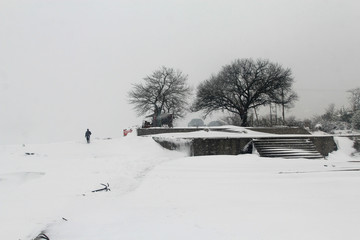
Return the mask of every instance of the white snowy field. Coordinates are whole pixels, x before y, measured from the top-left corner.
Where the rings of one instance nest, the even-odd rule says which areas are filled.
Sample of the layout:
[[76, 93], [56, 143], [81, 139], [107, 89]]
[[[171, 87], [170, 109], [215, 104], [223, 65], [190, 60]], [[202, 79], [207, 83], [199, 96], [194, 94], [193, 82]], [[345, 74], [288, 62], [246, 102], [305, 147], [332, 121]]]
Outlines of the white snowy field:
[[[360, 159], [350, 157], [352, 142], [346, 138], [337, 138], [340, 149], [325, 160], [285, 159], [262, 158], [256, 155], [187, 157], [185, 153], [163, 149], [149, 137], [138, 137], [131, 135], [119, 139], [105, 140], [98, 139], [89, 144], [84, 141], [36, 145], [0, 146], [0, 239], [32, 240], [42, 231], [52, 240], [145, 239], [296, 239], [360, 239]], [[109, 184], [111, 191], [91, 192], [102, 187], [101, 183]]]

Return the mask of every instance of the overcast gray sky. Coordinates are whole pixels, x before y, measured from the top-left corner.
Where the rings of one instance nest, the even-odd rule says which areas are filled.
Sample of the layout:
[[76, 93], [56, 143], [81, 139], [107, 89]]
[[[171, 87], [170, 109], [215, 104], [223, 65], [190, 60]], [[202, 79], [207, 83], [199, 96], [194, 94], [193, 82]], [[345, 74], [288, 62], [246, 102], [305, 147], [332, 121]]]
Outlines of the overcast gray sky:
[[179, 69], [188, 74], [189, 82], [194, 88], [202, 81], [236, 58], [265, 58], [292, 69], [295, 80], [294, 90], [299, 94], [300, 100], [288, 114], [303, 118], [322, 113], [329, 104], [334, 103], [339, 107], [347, 105], [347, 90], [359, 86], [360, 27], [360, 2], [356, 0], [302, 0], [298, 1], [278, 0], [124, 0], [0, 0], [0, 144], [11, 143], [45, 142], [82, 139], [86, 128], [90, 128], [96, 137], [120, 137], [124, 128], [141, 123], [141, 118], [137, 118], [127, 101], [127, 92], [131, 89], [131, 85], [162, 66]]

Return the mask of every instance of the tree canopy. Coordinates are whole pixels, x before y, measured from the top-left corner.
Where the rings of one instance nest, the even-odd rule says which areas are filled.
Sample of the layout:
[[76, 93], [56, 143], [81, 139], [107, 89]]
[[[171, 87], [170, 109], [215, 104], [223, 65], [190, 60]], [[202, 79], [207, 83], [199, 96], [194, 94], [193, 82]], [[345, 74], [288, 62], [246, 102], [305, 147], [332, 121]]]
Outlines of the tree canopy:
[[227, 111], [239, 115], [242, 121], [242, 126], [248, 126], [248, 121], [247, 119], [249, 110], [256, 107], [271, 103], [275, 103], [280, 104], [282, 100], [284, 106], [289, 105], [297, 98], [295, 93], [291, 90], [293, 79], [290, 68], [284, 68], [277, 63], [273, 63], [268, 60], [259, 59], [255, 61], [251, 59], [237, 59], [230, 64], [223, 67], [219, 73], [210, 77], [198, 86], [195, 101], [192, 107], [193, 111], [204, 110], [206, 115], [218, 110]]
[[133, 89], [128, 94], [130, 104], [133, 104], [138, 116], [150, 114], [156, 116], [165, 113], [169, 113], [173, 114], [174, 118], [183, 116], [185, 110], [187, 105], [187, 99], [191, 92], [191, 88], [187, 85], [187, 75], [183, 74], [180, 70], [175, 70], [164, 66], [155, 71], [150, 75], [145, 77], [143, 83], [133, 84]]
[[349, 99], [350, 101], [351, 107], [353, 112], [357, 112], [355, 111], [360, 110], [360, 88], [358, 87], [359, 88], [355, 88], [348, 91], [348, 92], [352, 94], [351, 95]]

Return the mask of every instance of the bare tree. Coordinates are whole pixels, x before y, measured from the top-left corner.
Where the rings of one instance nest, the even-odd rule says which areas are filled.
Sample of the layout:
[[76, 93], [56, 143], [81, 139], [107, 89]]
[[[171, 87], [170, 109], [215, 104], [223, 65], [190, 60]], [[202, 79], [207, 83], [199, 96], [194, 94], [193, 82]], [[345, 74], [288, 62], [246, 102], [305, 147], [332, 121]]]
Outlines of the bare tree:
[[335, 104], [333, 103], [331, 103], [325, 111], [325, 112], [326, 113], [321, 116], [322, 120], [327, 121], [336, 121], [337, 115], [337, 111], [335, 107]]
[[183, 116], [187, 103], [187, 99], [191, 92], [191, 88], [187, 84], [187, 75], [184, 75], [180, 70], [176, 70], [162, 66], [159, 70], [154, 71], [151, 75], [144, 78], [144, 83], [133, 84], [133, 89], [128, 93], [129, 99], [129, 103], [134, 105], [134, 108], [139, 116], [150, 114], [157, 116], [163, 113], [172, 113], [174, 118], [181, 117]]
[[298, 100], [298, 95], [292, 89], [292, 87], [293, 79], [289, 79], [285, 81], [284, 81], [282, 86], [271, 94], [271, 100], [272, 102], [281, 106], [282, 115], [282, 119], [283, 123], [286, 123], [285, 116], [285, 109], [287, 108], [291, 108], [294, 106], [294, 102]]
[[358, 87], [359, 88], [355, 88], [348, 91], [348, 92], [352, 94], [351, 95], [349, 99], [350, 101], [351, 107], [353, 112], [357, 112], [355, 111], [360, 110], [360, 88]]
[[193, 111], [204, 110], [206, 115], [214, 111], [221, 110], [230, 112], [239, 115], [242, 121], [242, 126], [248, 126], [248, 113], [250, 109], [256, 109], [256, 107], [264, 105], [274, 101], [276, 93], [280, 92], [280, 89], [286, 85], [290, 90], [293, 80], [290, 69], [284, 69], [281, 65], [273, 63], [267, 60], [259, 59], [255, 61], [251, 59], [237, 59], [229, 65], [224, 66], [218, 74], [212, 76], [198, 86], [196, 98], [192, 108]]

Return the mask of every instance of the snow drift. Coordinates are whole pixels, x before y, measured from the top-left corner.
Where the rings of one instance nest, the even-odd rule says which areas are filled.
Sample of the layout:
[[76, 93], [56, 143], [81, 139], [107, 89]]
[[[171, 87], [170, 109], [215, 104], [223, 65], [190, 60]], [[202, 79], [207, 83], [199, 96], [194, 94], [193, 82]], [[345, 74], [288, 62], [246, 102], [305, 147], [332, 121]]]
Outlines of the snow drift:
[[[185, 152], [168, 151], [162, 148], [149, 137], [130, 136], [119, 139], [94, 140], [90, 145], [83, 142], [72, 142], [36, 145], [16, 146], [0, 146], [0, 239], [10, 239], [33, 240], [39, 233], [44, 233], [52, 240], [78, 239], [76, 240], [104, 239], [243, 239], [357, 239], [360, 232], [358, 224], [360, 193], [358, 189], [360, 182], [360, 160], [349, 156], [352, 152], [351, 141], [345, 138], [337, 138], [340, 150], [329, 155], [328, 160], [292, 160], [261, 158], [255, 155], [187, 157]], [[110, 191], [92, 191], [103, 188], [102, 184], [109, 185]]]

